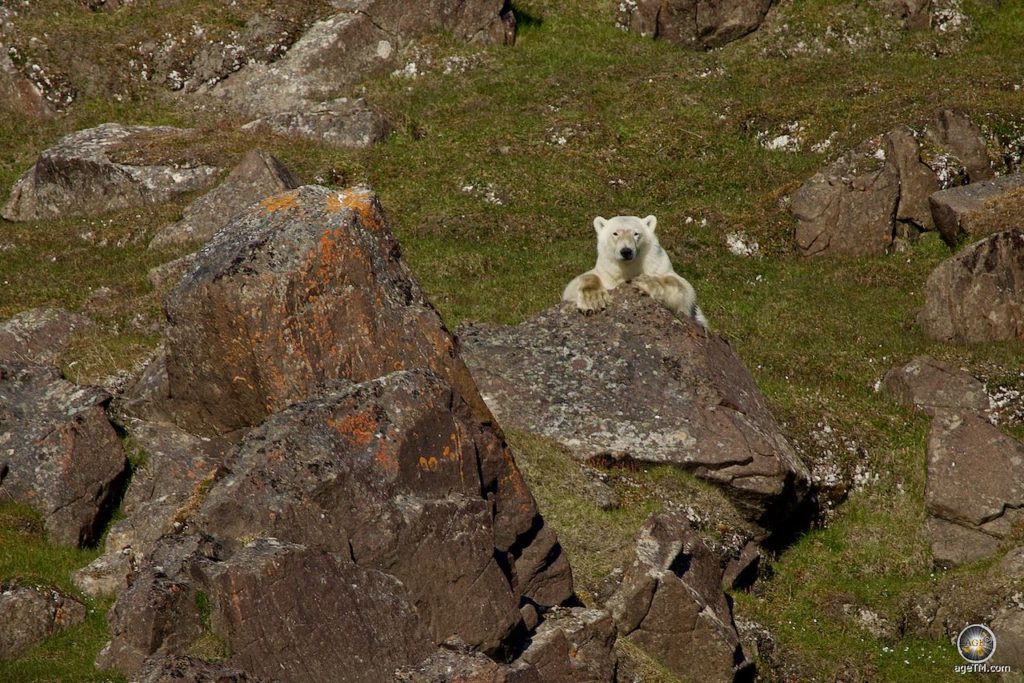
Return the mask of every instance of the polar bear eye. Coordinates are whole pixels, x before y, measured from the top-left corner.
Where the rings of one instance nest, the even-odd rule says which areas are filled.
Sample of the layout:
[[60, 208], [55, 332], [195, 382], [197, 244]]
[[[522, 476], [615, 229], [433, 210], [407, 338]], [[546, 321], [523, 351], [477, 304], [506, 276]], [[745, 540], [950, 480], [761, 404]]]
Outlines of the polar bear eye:
[[634, 232], [634, 238], [638, 238], [640, 237], [640, 233], [638, 232]]
[[618, 237], [619, 235], [620, 234], [616, 231], [617, 232], [613, 232], [613, 237]]

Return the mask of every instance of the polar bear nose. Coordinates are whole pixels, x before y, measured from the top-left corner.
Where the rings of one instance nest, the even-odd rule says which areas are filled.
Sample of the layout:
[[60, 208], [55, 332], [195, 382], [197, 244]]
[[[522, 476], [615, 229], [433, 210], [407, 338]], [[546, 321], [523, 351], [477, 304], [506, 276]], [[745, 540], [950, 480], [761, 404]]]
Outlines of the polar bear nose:
[[625, 260], [631, 260], [634, 255], [634, 250], [628, 247], [625, 247], [620, 250], [621, 257]]

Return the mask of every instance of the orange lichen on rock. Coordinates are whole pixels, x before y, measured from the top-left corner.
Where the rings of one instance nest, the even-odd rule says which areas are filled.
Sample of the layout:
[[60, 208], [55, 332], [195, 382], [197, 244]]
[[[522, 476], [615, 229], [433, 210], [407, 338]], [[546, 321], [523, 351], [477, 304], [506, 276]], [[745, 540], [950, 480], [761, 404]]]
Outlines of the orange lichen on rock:
[[296, 208], [298, 204], [295, 191], [290, 191], [285, 193], [268, 197], [260, 202], [260, 207], [267, 213], [272, 213], [284, 209]]
[[436, 457], [432, 456], [428, 458], [423, 456], [419, 457], [419, 465], [422, 470], [427, 471], [435, 471], [438, 467], [438, 460]]
[[347, 209], [355, 212], [360, 218], [365, 227], [378, 230], [382, 225], [381, 218], [376, 208], [374, 200], [374, 194], [368, 190], [356, 188], [340, 193], [328, 195], [326, 202], [326, 212], [335, 213]]
[[365, 446], [372, 441], [378, 426], [376, 419], [369, 411], [345, 416], [339, 419], [333, 418], [328, 419], [329, 426], [341, 435], [359, 446]]

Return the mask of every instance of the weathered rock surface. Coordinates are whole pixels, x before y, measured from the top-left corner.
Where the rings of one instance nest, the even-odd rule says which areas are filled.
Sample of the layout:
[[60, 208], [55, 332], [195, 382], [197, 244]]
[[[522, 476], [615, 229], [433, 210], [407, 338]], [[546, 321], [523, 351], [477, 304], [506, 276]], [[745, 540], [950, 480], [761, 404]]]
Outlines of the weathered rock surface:
[[4, 45], [0, 44], [0, 106], [5, 110], [33, 118], [44, 119], [54, 116], [54, 111], [52, 107], [47, 101], [42, 91], [20, 73], [12, 62]]
[[611, 305], [599, 315], [583, 316], [570, 304], [561, 304], [516, 327], [466, 325], [458, 330], [465, 358], [485, 398], [502, 425], [555, 438], [581, 458], [627, 456], [644, 463], [671, 463], [721, 487], [746, 517], [769, 526], [786, 518], [807, 492], [808, 472], [782, 434], [746, 368], [722, 338], [703, 334], [693, 323], [675, 319], [668, 311], [631, 287], [613, 291]]
[[994, 173], [992, 162], [989, 156], [985, 139], [980, 128], [967, 117], [964, 113], [948, 109], [939, 111], [925, 129], [925, 136], [934, 144], [949, 151], [963, 163], [967, 173], [969, 183], [993, 177]]
[[533, 635], [530, 643], [519, 659], [513, 663], [513, 670], [534, 669], [542, 682], [612, 683], [616, 680], [617, 658], [613, 649], [617, 634], [615, 623], [608, 611], [578, 607], [555, 609], [545, 615], [545, 619]]
[[733, 681], [742, 672], [750, 673], [752, 663], [745, 658], [733, 620], [731, 603], [722, 588], [723, 571], [718, 558], [688, 525], [685, 519], [671, 515], [654, 515], [646, 522], [638, 534], [634, 561], [626, 570], [621, 585], [607, 603], [621, 636], [634, 641], [670, 671], [687, 680], [716, 681]]
[[298, 187], [299, 183], [287, 168], [276, 158], [260, 150], [254, 149], [248, 153], [230, 173], [223, 182], [185, 208], [182, 219], [158, 232], [150, 243], [149, 248], [161, 248], [193, 242], [205, 242], [236, 214], [255, 202], [276, 194]]
[[932, 19], [932, 0], [884, 0], [882, 6], [903, 21], [907, 28], [913, 30], [922, 30], [930, 28]]
[[160, 293], [165, 293], [177, 284], [181, 279], [194, 265], [197, 257], [196, 253], [190, 253], [152, 268], [147, 273], [147, 279], [156, 291]]
[[124, 126], [115, 122], [69, 134], [40, 154], [35, 164], [13, 186], [10, 198], [2, 213], [4, 218], [11, 221], [22, 221], [104, 213], [142, 205], [161, 203], [181, 194], [207, 187], [214, 182], [218, 168], [193, 161], [174, 161], [145, 158], [146, 148], [188, 139], [195, 134], [189, 130], [167, 127]]
[[38, 587], [3, 586], [0, 590], [0, 633], [0, 662], [17, 659], [46, 637], [66, 628], [84, 621], [86, 614], [85, 606], [75, 600], [53, 589]]
[[965, 248], [961, 252], [942, 262], [927, 279], [925, 305], [917, 318], [926, 335], [934, 339], [963, 342], [981, 342], [1024, 339], [1024, 231], [1015, 229], [992, 235]]
[[895, 221], [900, 197], [900, 173], [898, 168], [877, 152], [877, 146], [870, 141], [849, 153], [810, 178], [792, 195], [791, 210], [797, 220], [795, 236], [798, 251], [807, 256], [822, 254], [862, 256], [884, 254], [893, 242]]
[[42, 514], [50, 540], [59, 545], [81, 545], [96, 540], [112, 499], [125, 473], [126, 461], [120, 442], [104, 411], [111, 397], [98, 387], [80, 387], [64, 380], [54, 368], [9, 362], [0, 364], [0, 497], [32, 506]]
[[0, 361], [12, 361], [48, 365], [53, 365], [76, 333], [93, 326], [93, 322], [87, 317], [58, 308], [42, 308], [26, 311], [0, 323]]
[[940, 183], [934, 171], [922, 160], [920, 146], [913, 130], [906, 126], [900, 126], [887, 133], [884, 137], [886, 157], [897, 169], [900, 181], [898, 206], [895, 216], [896, 220], [910, 224], [919, 230], [931, 230], [935, 227], [929, 202], [929, 197], [940, 189]]
[[147, 659], [139, 672], [133, 679], [133, 683], [261, 683], [270, 679], [259, 679], [237, 668], [220, 663], [211, 663], [191, 656], [154, 656]]
[[456, 3], [440, 0], [418, 3], [416, 12], [410, 12], [403, 0], [340, 0], [334, 3], [341, 12], [311, 26], [281, 59], [271, 64], [249, 66], [210, 92], [247, 115], [256, 116], [304, 111], [346, 94], [363, 79], [395, 66], [399, 50], [413, 40], [433, 31], [446, 31], [465, 41], [513, 42], [514, 36], [514, 17], [503, 0], [469, 0]]
[[1024, 444], [1003, 434], [983, 418], [974, 414], [940, 413], [933, 421], [929, 434], [925, 499], [927, 512], [940, 523], [926, 527], [926, 534], [933, 543], [933, 554], [938, 564], [950, 565], [981, 558], [995, 551], [999, 541], [1008, 536], [1014, 526], [1024, 520]]
[[1018, 605], [1007, 605], [1000, 611], [990, 623], [990, 627], [997, 636], [997, 648], [988, 664], [993, 665], [1009, 665], [1012, 671], [1020, 671], [1024, 666], [1024, 610]]
[[143, 464], [134, 473], [120, 508], [125, 517], [108, 531], [105, 542], [105, 554], [76, 573], [76, 585], [89, 595], [115, 595], [126, 587], [127, 570], [138, 566], [160, 537], [177, 530], [188, 515], [198, 506], [204, 488], [212, 483], [223, 460], [228, 444], [222, 440], [196, 437], [170, 424], [135, 422], [129, 427], [133, 443], [145, 453]]
[[982, 382], [965, 372], [928, 356], [918, 356], [905, 365], [892, 368], [887, 372], [883, 380], [883, 387], [897, 402], [906, 407], [916, 409], [933, 416], [939, 411], [970, 412], [981, 413], [989, 408], [989, 399]]
[[759, 27], [772, 3], [771, 0], [630, 0], [619, 4], [618, 24], [627, 30], [638, 33], [642, 36], [665, 40], [689, 49], [709, 49], [721, 46], [749, 34]]
[[1015, 174], [942, 190], [931, 195], [929, 201], [935, 224], [945, 241], [954, 247], [962, 237], [977, 239], [993, 233], [1005, 231], [1020, 226], [1024, 212], [1024, 174]]
[[243, 130], [266, 132], [315, 140], [340, 148], [365, 148], [385, 139], [391, 128], [387, 119], [378, 111], [361, 99], [339, 98], [312, 108], [274, 113], [259, 118], [243, 126]]
[[427, 367], [435, 371], [472, 405], [483, 422], [491, 419], [448, 331], [410, 274], [374, 193], [361, 187], [338, 193], [321, 187], [309, 186], [267, 200], [238, 216], [201, 250], [194, 266], [164, 301], [167, 314], [166, 360], [170, 397], [169, 406], [181, 426], [198, 435], [229, 433], [251, 427], [296, 400], [306, 398], [319, 383], [336, 378], [365, 381], [402, 368]]
[[452, 683], [457, 682], [474, 683], [542, 683], [535, 670], [529, 667], [519, 667], [515, 673], [507, 666], [499, 664], [456, 639], [452, 639], [441, 646], [432, 654], [417, 665], [404, 667], [395, 672], [395, 680], [401, 683]]

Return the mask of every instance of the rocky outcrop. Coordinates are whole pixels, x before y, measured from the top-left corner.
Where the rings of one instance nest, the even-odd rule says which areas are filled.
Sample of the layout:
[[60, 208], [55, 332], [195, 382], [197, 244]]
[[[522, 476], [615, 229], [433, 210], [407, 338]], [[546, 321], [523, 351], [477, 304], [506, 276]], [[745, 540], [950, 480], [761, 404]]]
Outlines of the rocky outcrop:
[[1014, 174], [951, 188], [932, 194], [929, 199], [934, 222], [944, 240], [951, 246], [955, 247], [961, 238], [977, 239], [993, 233], [1009, 230], [1021, 225], [1021, 217], [1024, 213], [1024, 174]]
[[821, 254], [863, 256], [882, 254], [890, 248], [894, 237], [894, 224], [900, 199], [900, 171], [885, 156], [878, 145], [869, 141], [838, 160], [806, 181], [792, 196], [791, 210], [797, 220], [795, 236], [798, 251], [808, 256]]
[[939, 111], [925, 129], [925, 137], [933, 144], [949, 152], [963, 163], [967, 174], [967, 182], [974, 182], [991, 178], [995, 174], [982, 131], [967, 115], [961, 112], [947, 109]]
[[4, 624], [0, 631], [0, 662], [17, 659], [45, 638], [71, 626], [81, 623], [86, 618], [86, 609], [81, 603], [53, 589], [37, 587], [2, 586], [0, 590], [0, 623]]
[[382, 113], [371, 107], [362, 99], [339, 98], [307, 109], [269, 114], [244, 125], [242, 130], [264, 132], [315, 140], [334, 147], [345, 148], [365, 148], [385, 139], [392, 127]]
[[989, 408], [989, 399], [983, 384], [971, 375], [927, 356], [921, 356], [913, 359], [905, 365], [892, 368], [886, 374], [883, 380], [883, 387], [897, 402], [906, 407], [916, 409], [933, 416], [938, 412], [970, 412], [981, 413]]
[[169, 147], [186, 142], [194, 135], [193, 131], [169, 127], [124, 126], [115, 122], [69, 134], [40, 154], [35, 164], [14, 185], [10, 198], [2, 213], [4, 218], [11, 221], [24, 221], [105, 213], [136, 206], [161, 203], [184, 193], [205, 188], [213, 183], [218, 172], [216, 167], [192, 159], [150, 158], [150, 150], [164, 145]]
[[577, 607], [556, 609], [547, 614], [544, 621], [532, 636], [529, 645], [515, 665], [515, 669], [534, 669], [540, 681], [555, 683], [614, 683], [616, 679], [617, 659], [613, 647], [617, 637], [616, 625], [608, 611]]
[[5, 361], [0, 364], [0, 498], [29, 505], [41, 513], [50, 541], [62, 545], [79, 545], [94, 542], [101, 530], [113, 499], [125, 474], [126, 462], [119, 438], [104, 413], [111, 396], [97, 387], [80, 387], [67, 382], [53, 368]]
[[927, 337], [944, 341], [977, 342], [1024, 339], [1024, 231], [1015, 229], [992, 235], [963, 249], [960, 253], [942, 262], [930, 275], [927, 281], [925, 306], [917, 317]]
[[940, 413], [933, 421], [928, 440], [927, 473], [925, 499], [927, 511], [931, 518], [926, 525], [925, 534], [931, 542], [936, 564], [949, 566], [979, 559], [995, 553], [1001, 539], [1008, 537], [1014, 526], [1024, 520], [1024, 444], [1003, 434], [982, 417], [967, 413]]
[[58, 308], [43, 308], [26, 311], [0, 323], [0, 361], [10, 361], [48, 365], [54, 364], [70, 342], [75, 334], [94, 326], [93, 322], [84, 316]]
[[647, 520], [637, 536], [634, 561], [626, 570], [620, 586], [607, 603], [620, 635], [636, 643], [674, 674], [688, 680], [732, 682], [740, 675], [750, 675], [753, 665], [744, 655], [733, 620], [731, 603], [722, 588], [723, 573], [719, 559], [689, 527], [685, 519], [672, 515], [656, 515]]
[[708, 49], [719, 47], [751, 33], [759, 27], [772, 4], [772, 0], [627, 0], [619, 4], [618, 26], [649, 38], [663, 39], [689, 49]]
[[47, 101], [42, 91], [28, 79], [21, 74], [12, 62], [5, 46], [0, 43], [0, 108], [10, 112], [37, 119], [47, 119], [54, 115], [53, 107]]
[[746, 517], [769, 527], [784, 520], [803, 499], [808, 487], [808, 474], [771, 415], [750, 374], [724, 340], [680, 319], [631, 287], [613, 290], [610, 307], [596, 316], [582, 316], [572, 304], [560, 304], [515, 327], [468, 325], [458, 330], [466, 360], [487, 403], [503, 425], [556, 439], [583, 459], [629, 459], [645, 463], [670, 463], [720, 487]]
[[400, 0], [344, 0], [334, 3], [342, 12], [313, 24], [280, 60], [270, 64], [249, 66], [209, 92], [232, 107], [254, 117], [290, 112], [293, 117], [340, 96], [348, 95], [355, 85], [367, 77], [395, 67], [399, 50], [414, 40], [434, 31], [447, 31], [459, 39], [469, 41], [510, 42], [514, 39], [514, 16], [503, 0], [469, 0], [455, 3], [437, 0], [419, 3], [415, 12], [409, 12], [406, 4]]
[[268, 683], [270, 679], [260, 679], [236, 668], [220, 663], [211, 663], [195, 657], [185, 656], [154, 656], [146, 660], [138, 674], [133, 679], [134, 683]]
[[255, 202], [276, 194], [298, 187], [299, 183], [287, 168], [276, 158], [255, 148], [245, 156], [221, 184], [186, 207], [181, 220], [162, 229], [150, 243], [149, 248], [153, 249], [209, 240], [213, 234], [236, 214]]
[[430, 367], [468, 401], [485, 422], [490, 418], [450, 336], [407, 268], [376, 196], [370, 190], [356, 188], [341, 193], [309, 185], [253, 206], [221, 231], [201, 250], [193, 267], [164, 301], [167, 313], [166, 362], [170, 397], [167, 404], [181, 427], [200, 435], [225, 434], [247, 429], [295, 401], [308, 397], [316, 386], [329, 379], [370, 380], [400, 368]]

